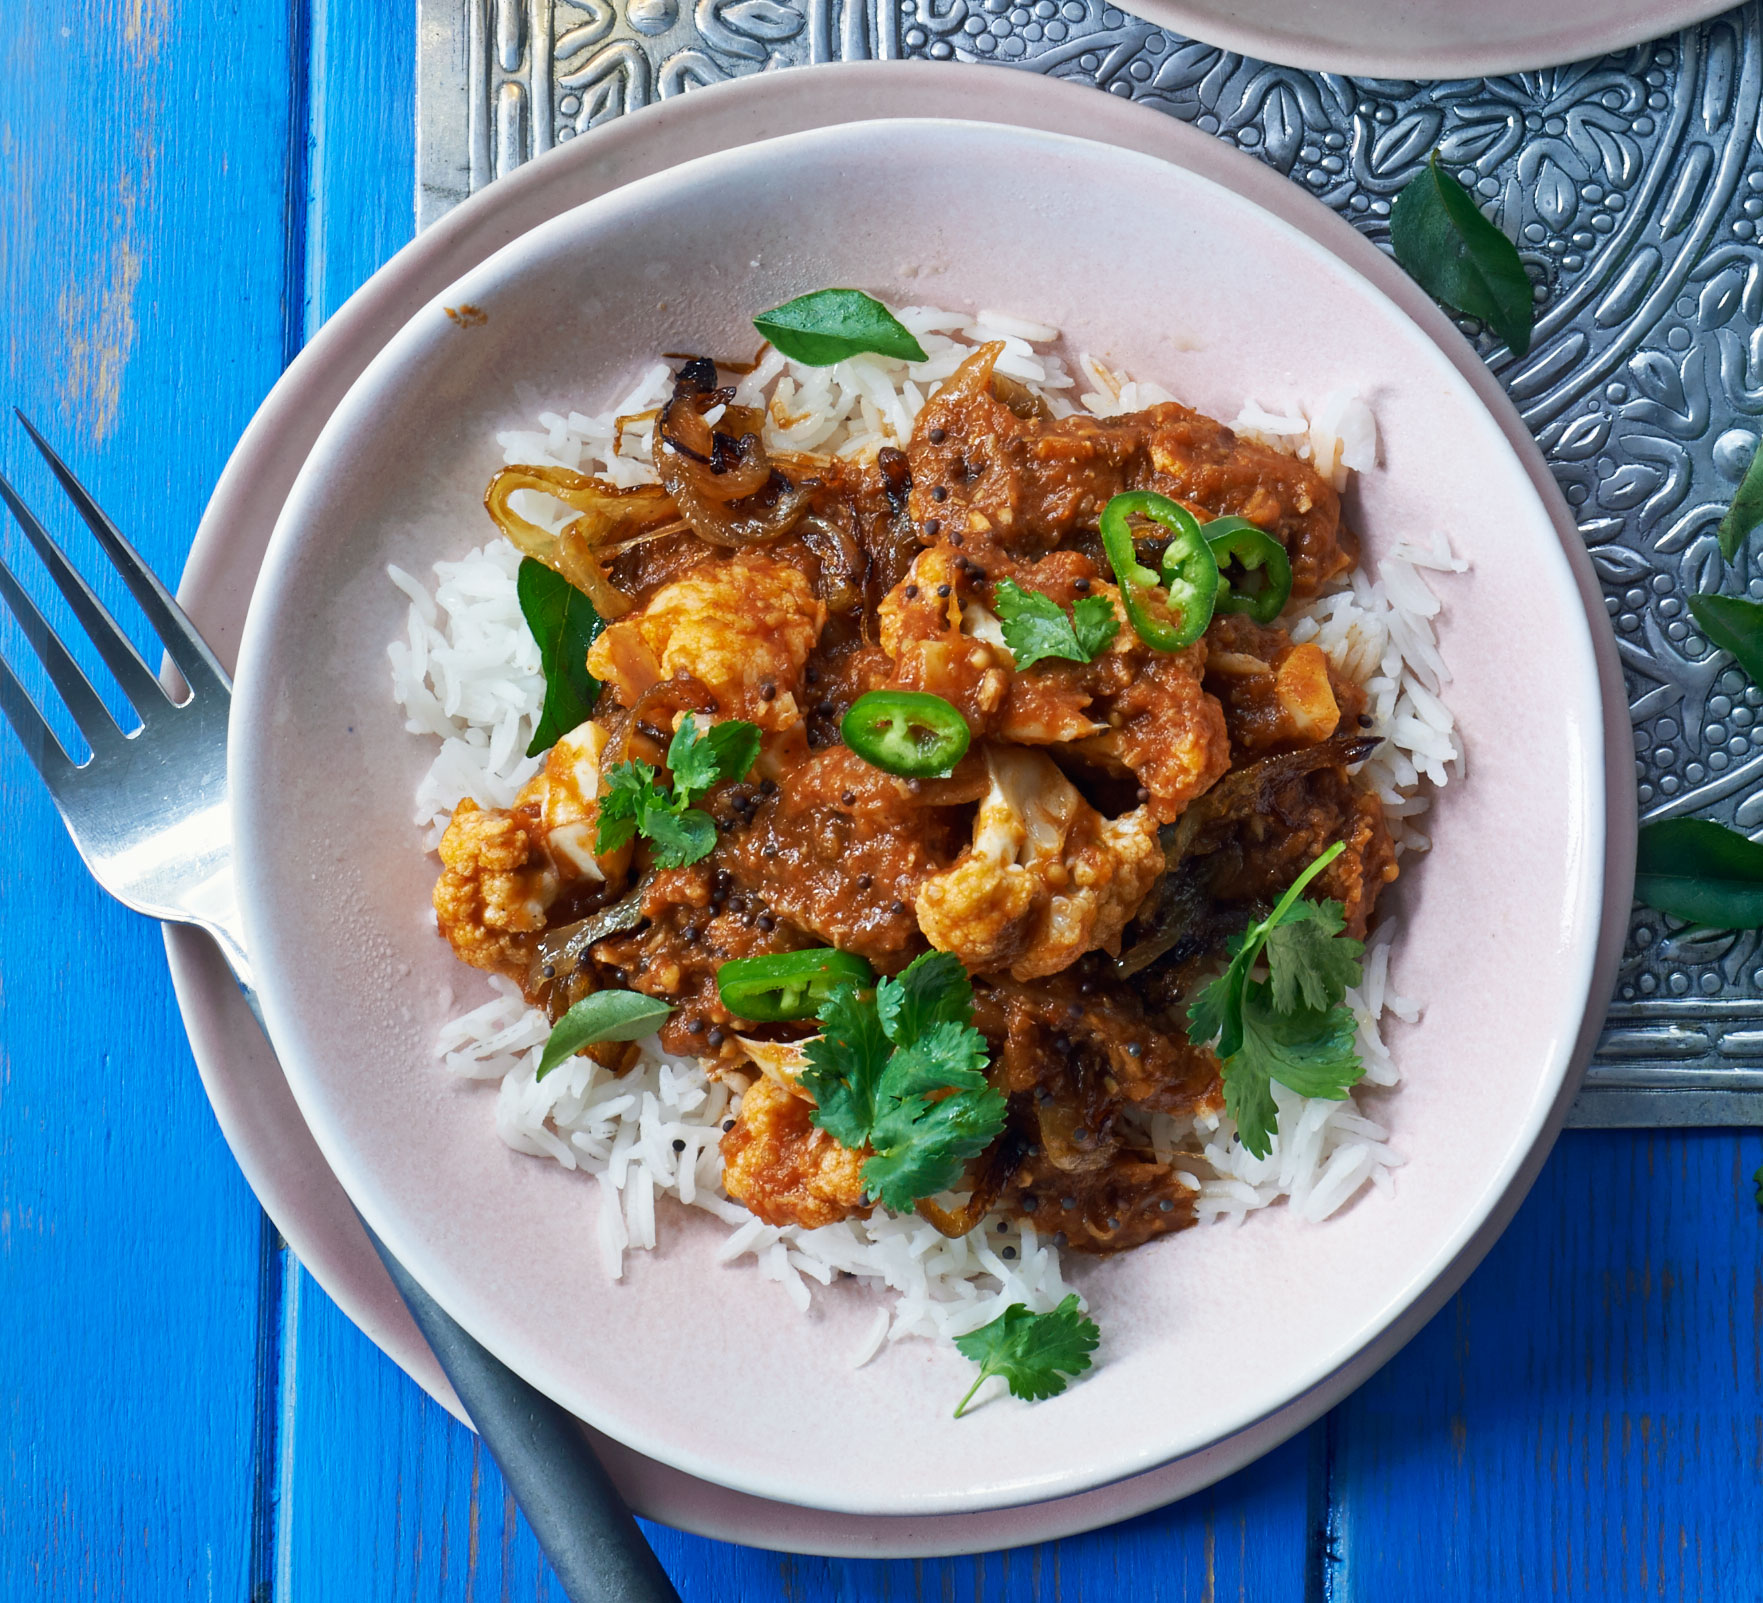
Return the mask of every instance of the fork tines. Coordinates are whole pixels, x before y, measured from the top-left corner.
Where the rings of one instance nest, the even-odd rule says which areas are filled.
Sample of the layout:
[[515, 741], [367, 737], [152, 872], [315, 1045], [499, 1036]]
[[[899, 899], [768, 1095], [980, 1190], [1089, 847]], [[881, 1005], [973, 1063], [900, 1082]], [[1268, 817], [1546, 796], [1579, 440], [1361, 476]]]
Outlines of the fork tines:
[[[169, 593], [28, 419], [15, 414], [130, 590], [195, 697], [231, 690], [228, 677]], [[174, 707], [163, 686], [103, 604], [9, 482], [0, 475], [0, 495], [143, 723], [147, 725]], [[94, 754], [100, 754], [125, 737], [94, 687], [4, 562], [0, 560], [0, 597], [12, 612]], [[0, 659], [0, 708], [18, 732], [40, 773], [49, 781], [48, 763], [74, 766], [12, 671]]]

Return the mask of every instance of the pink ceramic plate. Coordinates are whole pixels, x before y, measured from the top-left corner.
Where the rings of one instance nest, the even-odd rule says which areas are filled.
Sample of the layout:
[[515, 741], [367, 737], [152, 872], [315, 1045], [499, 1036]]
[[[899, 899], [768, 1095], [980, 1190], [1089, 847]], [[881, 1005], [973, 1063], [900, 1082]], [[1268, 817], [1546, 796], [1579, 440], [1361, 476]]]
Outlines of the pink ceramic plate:
[[1511, 0], [1231, 0], [1138, 0], [1128, 8], [1150, 21], [1258, 59], [1318, 71], [1373, 78], [1471, 78], [1527, 71], [1592, 58], [1673, 32], [1729, 9], [1728, 0]]
[[[957, 1513], [1072, 1495], [1208, 1449], [1274, 1414], [1337, 1372], [1406, 1311], [1473, 1237], [1536, 1143], [1566, 1082], [1591, 983], [1604, 890], [1603, 724], [1596, 662], [1572, 573], [1524, 468], [1447, 358], [1395, 306], [1312, 240], [1205, 178], [1117, 147], [969, 123], [901, 120], [799, 134], [704, 158], [616, 191], [521, 236], [421, 309], [377, 356], [327, 423], [284, 505], [241, 645], [232, 752], [240, 904], [270, 1034], [317, 1144], [372, 1228], [467, 1330], [586, 1421], [649, 1457], [760, 1496], [866, 1516]], [[1391, 1042], [1411, 1077], [1392, 1111], [1407, 1167], [1396, 1198], [1375, 1194], [1323, 1229], [1272, 1215], [1240, 1231], [1181, 1236], [1075, 1273], [1107, 1335], [1106, 1359], [1083, 1385], [1041, 1406], [996, 1403], [957, 1423], [948, 1413], [971, 1371], [957, 1354], [920, 1343], [891, 1346], [858, 1373], [847, 1362], [874, 1310], [869, 1292], [843, 1281], [799, 1319], [772, 1283], [714, 1261], [724, 1226], [678, 1211], [656, 1255], [634, 1255], [618, 1285], [593, 1267], [593, 1186], [494, 1139], [491, 1096], [441, 1077], [432, 1043], [468, 980], [427, 927], [432, 868], [408, 819], [411, 793], [432, 755], [386, 695], [385, 647], [404, 615], [386, 563], [417, 570], [482, 538], [481, 487], [501, 461], [493, 434], [528, 417], [534, 395], [601, 403], [660, 350], [741, 347], [754, 311], [829, 282], [965, 307], [1003, 306], [1063, 327], [1075, 343], [1228, 416], [1244, 396], [1353, 390], [1375, 400], [1387, 465], [1359, 485], [1351, 511], [1373, 557], [1400, 538], [1443, 530], [1477, 570], [1452, 588], [1442, 640], [1474, 779], [1448, 791], [1435, 819], [1436, 852], [1402, 886], [1401, 988], [1428, 1000], [1426, 1019]], [[486, 315], [467, 327], [446, 308], [464, 303]]]
[[[1434, 338], [1495, 418], [1551, 512], [1592, 616], [1603, 621], [1595, 584], [1541, 459], [1496, 384], [1450, 325], [1383, 256], [1337, 218], [1260, 165], [1153, 111], [1054, 80], [990, 69], [896, 63], [831, 67], [721, 85], [617, 121], [492, 187], [406, 249], [336, 315], [278, 385], [234, 453], [195, 544], [180, 595], [230, 661], [273, 520], [318, 430], [346, 388], [405, 317], [455, 276], [525, 229], [626, 180], [749, 138], [885, 113], [928, 114], [954, 103], [988, 120], [1082, 132], [1165, 157], [1222, 182], [1316, 238], [1391, 296]], [[1455, 1290], [1516, 1207], [1543, 1158], [1571, 1089], [1566, 1086], [1517, 1177], [1456, 1260], [1382, 1337], [1308, 1395], [1204, 1453], [1057, 1503], [961, 1515], [853, 1518], [756, 1498], [702, 1481], [603, 1439], [599, 1443], [626, 1493], [643, 1513], [704, 1534], [808, 1552], [917, 1555], [1004, 1546], [1085, 1529], [1152, 1508], [1228, 1473], [1312, 1420], [1392, 1353]], [[438, 1399], [458, 1410], [355, 1221], [347, 1199], [312, 1142], [274, 1061], [218, 959], [198, 936], [167, 932], [173, 975], [201, 1071], [223, 1128], [250, 1182], [305, 1265], [351, 1317]], [[1611, 832], [1607, 842], [1610, 895], [1596, 995], [1601, 1003], [1621, 928], [1632, 861], [1632, 782], [1621, 764], [1609, 774]], [[1627, 727], [1608, 629], [1598, 629], [1608, 732], [1619, 738]], [[1576, 1054], [1582, 1062], [1597, 1029], [1594, 1011]]]

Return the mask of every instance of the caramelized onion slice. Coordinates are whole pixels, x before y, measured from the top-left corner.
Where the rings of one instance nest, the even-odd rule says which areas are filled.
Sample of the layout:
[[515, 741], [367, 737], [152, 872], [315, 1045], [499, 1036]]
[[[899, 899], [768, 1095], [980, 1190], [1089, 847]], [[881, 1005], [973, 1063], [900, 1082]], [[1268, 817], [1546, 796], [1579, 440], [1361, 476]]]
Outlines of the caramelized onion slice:
[[[759, 409], [731, 406], [732, 390], [713, 388], [714, 368], [702, 359], [685, 363], [677, 378], [673, 395], [662, 410], [654, 433], [652, 456], [660, 481], [696, 534], [708, 543], [727, 548], [770, 542], [790, 532], [808, 510], [817, 481], [789, 477], [769, 455], [760, 435], [765, 415]], [[707, 417], [717, 412], [714, 425]]]
[[[524, 554], [546, 564], [588, 595], [603, 618], [613, 620], [631, 611], [636, 602], [612, 584], [602, 564], [602, 553], [677, 518], [675, 506], [665, 490], [651, 485], [624, 489], [558, 466], [509, 466], [496, 473], [484, 494], [486, 510], [505, 536]], [[511, 496], [522, 489], [550, 496], [581, 514], [561, 532], [549, 532], [512, 509]]]

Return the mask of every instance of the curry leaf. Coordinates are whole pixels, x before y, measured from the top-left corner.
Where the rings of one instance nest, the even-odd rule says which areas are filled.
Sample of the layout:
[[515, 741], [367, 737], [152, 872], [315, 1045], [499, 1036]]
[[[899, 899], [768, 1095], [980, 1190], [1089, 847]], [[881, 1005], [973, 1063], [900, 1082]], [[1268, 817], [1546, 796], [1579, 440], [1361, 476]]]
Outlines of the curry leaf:
[[830, 366], [856, 354], [870, 353], [919, 363], [928, 359], [920, 343], [881, 302], [858, 290], [831, 288], [803, 295], [754, 318], [755, 327], [785, 356], [811, 366]]
[[674, 1009], [670, 1005], [654, 997], [631, 991], [597, 991], [575, 1003], [554, 1026], [543, 1050], [535, 1078], [542, 1080], [550, 1071], [588, 1045], [609, 1041], [634, 1041], [653, 1033]]
[[1738, 832], [1708, 820], [1673, 819], [1646, 825], [1639, 833], [1635, 899], [1685, 921], [1725, 929], [1763, 927], [1763, 846]]
[[1763, 520], [1763, 439], [1760, 439], [1741, 483], [1718, 528], [1718, 539], [1722, 553], [1729, 562], [1735, 559], [1746, 538]]
[[1513, 243], [1482, 214], [1471, 194], [1440, 166], [1436, 150], [1423, 170], [1405, 186], [1391, 209], [1390, 236], [1396, 260], [1427, 292], [1450, 307], [1486, 322], [1519, 357], [1530, 349], [1534, 316], [1534, 289]]
[[1728, 651], [1754, 683], [1763, 685], [1763, 604], [1745, 599], [1720, 595], [1696, 595], [1689, 598], [1689, 608], [1699, 628], [1714, 645]]
[[550, 568], [531, 558], [522, 558], [517, 575], [517, 595], [521, 611], [540, 652], [545, 688], [542, 711], [526, 754], [531, 757], [541, 754], [591, 715], [601, 687], [586, 668], [586, 653], [605, 625], [589, 598]]

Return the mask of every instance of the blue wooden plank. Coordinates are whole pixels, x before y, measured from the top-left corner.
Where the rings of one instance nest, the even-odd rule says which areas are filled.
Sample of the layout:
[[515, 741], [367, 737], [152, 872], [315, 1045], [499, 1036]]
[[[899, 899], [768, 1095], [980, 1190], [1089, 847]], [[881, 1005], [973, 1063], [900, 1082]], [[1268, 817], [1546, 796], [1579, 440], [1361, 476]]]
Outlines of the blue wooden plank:
[[[252, 1586], [261, 1216], [213, 1125], [173, 1006], [156, 928], [110, 904], [89, 882], [15, 740], [0, 739], [0, 1337], [0, 1598], [248, 1597]], [[273, 9], [106, 0], [84, 8], [0, 6], [0, 398], [30, 411], [163, 573], [175, 576], [224, 453], [283, 361], [287, 60], [285, 18]], [[0, 428], [0, 460], [34, 502], [54, 507], [55, 495], [11, 420]], [[40, 574], [10, 527], [0, 548], [41, 594]], [[99, 573], [93, 542], [56, 515], [84, 566]], [[7, 625], [0, 646], [19, 662], [19, 635]], [[120, 603], [121, 585], [105, 574], [98, 588]]]
[[1332, 1596], [1392, 1603], [1534, 1596], [1606, 1600], [1635, 1597], [1754, 1598], [1763, 1595], [1763, 1309], [1763, 1227], [1749, 1178], [1763, 1152], [1754, 1132], [1584, 1132], [1567, 1134], [1513, 1226], [1455, 1300], [1396, 1361], [1335, 1412], [1332, 1473], [1336, 1554]]
[[[474, 1438], [420, 1392], [302, 1275], [294, 1297], [284, 1445], [295, 1469], [282, 1490], [278, 1603], [327, 1603], [340, 1596], [412, 1598], [428, 1603], [513, 1596], [563, 1600], [498, 1474]], [[911, 1562], [833, 1560], [774, 1554], [647, 1525], [651, 1540], [687, 1603], [740, 1603], [786, 1597], [805, 1603], [851, 1600], [972, 1598], [1017, 1603], [1132, 1597], [1154, 1602], [1207, 1598], [1294, 1599], [1303, 1597], [1308, 1447], [1298, 1440], [1195, 1499], [1104, 1531], [1041, 1546], [972, 1558]]]

